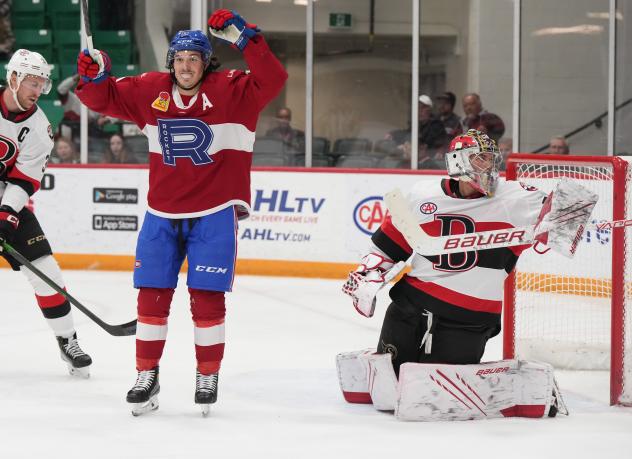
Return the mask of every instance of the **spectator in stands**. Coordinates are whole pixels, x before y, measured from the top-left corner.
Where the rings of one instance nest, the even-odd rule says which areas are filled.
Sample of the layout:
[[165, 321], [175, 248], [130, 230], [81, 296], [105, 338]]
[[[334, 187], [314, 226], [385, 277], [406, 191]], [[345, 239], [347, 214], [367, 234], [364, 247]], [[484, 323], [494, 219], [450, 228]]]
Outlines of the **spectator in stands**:
[[512, 139], [507, 137], [502, 137], [498, 142], [498, 148], [502, 156], [502, 162], [500, 166], [500, 170], [506, 170], [506, 165], [507, 158], [513, 151], [513, 144]]
[[[79, 124], [81, 108], [81, 102], [75, 94], [74, 89], [79, 80], [79, 75], [75, 74], [66, 78], [60, 82], [56, 89], [58, 98], [62, 104], [64, 111], [61, 130], [63, 136], [70, 137], [74, 140], [79, 138]], [[105, 137], [101, 128], [107, 122], [107, 118], [92, 110], [88, 110], [89, 135], [99, 137]]]
[[58, 164], [77, 164], [80, 162], [78, 152], [76, 146], [73, 141], [63, 136], [58, 138], [55, 142], [54, 148], [51, 157], [51, 163]]
[[[438, 161], [435, 154], [430, 154], [427, 145], [420, 143], [418, 153], [418, 169], [426, 169], [437, 170], [446, 168], [444, 161]], [[397, 148], [401, 152], [401, 156], [404, 161], [410, 164], [412, 152], [411, 143], [407, 140]]]
[[450, 139], [462, 133], [463, 129], [460, 118], [454, 111], [456, 101], [456, 97], [454, 93], [448, 91], [434, 98], [437, 102], [437, 110], [440, 120], [443, 122], [447, 136], [447, 142], [448, 144]]
[[481, 100], [479, 95], [475, 93], [468, 93], [463, 97], [462, 102], [464, 114], [463, 123], [464, 130], [475, 129], [485, 133], [496, 142], [501, 138], [505, 131], [505, 127], [504, 123], [500, 117], [483, 109]]
[[[424, 94], [419, 97], [419, 110], [418, 114], [419, 118], [418, 132], [419, 140], [419, 148], [420, 152], [423, 150], [432, 157], [443, 147], [446, 141], [446, 133], [444, 123], [432, 113], [433, 103], [430, 97]], [[410, 148], [405, 146], [406, 141], [410, 144], [410, 129], [402, 129], [389, 132], [386, 137], [395, 141], [399, 148], [403, 151]]]
[[265, 135], [268, 137], [277, 138], [282, 140], [286, 146], [294, 150], [299, 151], [302, 149], [301, 145], [304, 145], [304, 132], [300, 130], [291, 127], [291, 118], [292, 114], [290, 109], [286, 107], [283, 107], [277, 111], [276, 120], [277, 126], [268, 130]]
[[109, 145], [104, 152], [103, 163], [112, 164], [133, 164], [137, 163], [137, 160], [127, 147], [123, 136], [119, 134], [113, 134], [109, 140]]
[[15, 37], [12, 30], [11, 17], [12, 0], [0, 0], [0, 60], [4, 61], [10, 59], [15, 41]]
[[554, 136], [550, 139], [549, 146], [548, 154], [566, 155], [570, 154], [570, 150], [568, 142], [564, 136]]

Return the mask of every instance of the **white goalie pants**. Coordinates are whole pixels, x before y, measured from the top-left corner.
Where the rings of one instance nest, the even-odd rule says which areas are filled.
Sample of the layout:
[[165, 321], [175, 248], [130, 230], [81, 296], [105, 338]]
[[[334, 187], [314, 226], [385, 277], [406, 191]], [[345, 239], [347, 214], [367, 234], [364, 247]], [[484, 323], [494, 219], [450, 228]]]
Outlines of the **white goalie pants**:
[[553, 400], [554, 380], [553, 367], [547, 363], [519, 360], [504, 360], [479, 364], [461, 365], [406, 363], [400, 366], [399, 381], [394, 372], [389, 354], [376, 354], [374, 348], [339, 354], [336, 359], [340, 386], [346, 400], [351, 403], [372, 403], [377, 410], [393, 411], [399, 420], [420, 421], [489, 419], [504, 417], [529, 417], [538, 418], [547, 416]]

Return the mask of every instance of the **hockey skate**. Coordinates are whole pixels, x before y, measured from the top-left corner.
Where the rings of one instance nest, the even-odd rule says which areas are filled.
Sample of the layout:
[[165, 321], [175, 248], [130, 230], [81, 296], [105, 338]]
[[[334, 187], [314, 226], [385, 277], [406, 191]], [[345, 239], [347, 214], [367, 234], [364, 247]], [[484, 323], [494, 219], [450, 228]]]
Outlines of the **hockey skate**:
[[218, 379], [218, 373], [207, 375], [203, 374], [196, 370], [196, 380], [195, 403], [201, 406], [202, 414], [205, 418], [209, 413], [210, 405], [217, 401]]
[[160, 391], [159, 380], [159, 367], [157, 366], [150, 370], [138, 371], [137, 379], [133, 387], [127, 394], [126, 401], [132, 405], [132, 415], [137, 416], [158, 409], [159, 405], [157, 396]]
[[69, 373], [74, 376], [85, 378], [89, 378], [90, 374], [90, 366], [92, 362], [91, 357], [82, 350], [79, 345], [77, 339], [77, 334], [75, 333], [70, 337], [66, 338], [61, 336], [56, 336], [59, 346], [62, 360], [66, 362], [68, 367]]

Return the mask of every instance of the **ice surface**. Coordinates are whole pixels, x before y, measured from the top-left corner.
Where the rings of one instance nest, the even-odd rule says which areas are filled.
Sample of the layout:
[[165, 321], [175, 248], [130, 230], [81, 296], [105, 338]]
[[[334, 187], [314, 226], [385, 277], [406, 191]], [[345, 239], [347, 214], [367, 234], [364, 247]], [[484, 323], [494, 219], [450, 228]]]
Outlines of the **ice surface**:
[[[608, 377], [606, 372], [564, 372], [557, 375], [572, 416], [538, 420], [513, 418], [485, 421], [429, 423], [399, 423], [391, 414], [377, 412], [369, 405], [347, 405], [340, 394], [335, 369], [336, 353], [375, 346], [388, 297], [382, 291], [374, 319], [361, 317], [340, 290], [343, 281], [245, 276], [237, 277], [234, 292], [227, 296], [227, 350], [220, 377], [219, 400], [205, 419], [193, 402], [195, 377], [193, 334], [184, 277], [174, 298], [165, 353], [161, 363], [160, 410], [137, 418], [132, 417], [124, 396], [135, 380], [134, 339], [110, 337], [75, 309], [74, 313], [81, 345], [94, 359], [90, 380], [71, 378], [59, 356], [56, 343], [37, 307], [30, 287], [23, 275], [0, 268], [0, 305], [3, 316], [0, 332], [0, 458], [194, 458], [347, 458], [435, 457], [588, 458], [632, 457], [632, 408], [608, 407]], [[69, 292], [110, 323], [123, 323], [135, 317], [136, 292], [131, 286], [131, 273], [64, 271]], [[493, 360], [501, 357], [501, 340], [497, 337], [490, 342], [484, 359]]]

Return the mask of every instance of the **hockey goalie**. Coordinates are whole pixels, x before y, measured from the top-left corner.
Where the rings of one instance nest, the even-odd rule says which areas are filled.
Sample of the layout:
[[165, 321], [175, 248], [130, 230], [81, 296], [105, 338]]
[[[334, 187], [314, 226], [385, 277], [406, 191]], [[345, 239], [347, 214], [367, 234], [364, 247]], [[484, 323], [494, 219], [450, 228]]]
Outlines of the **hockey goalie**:
[[[411, 268], [390, 290], [391, 303], [387, 309], [376, 348], [338, 354], [337, 361], [339, 380], [345, 399], [352, 403], [372, 403], [377, 410], [393, 410], [398, 419], [423, 421], [485, 419], [501, 417], [551, 417], [559, 413], [568, 414], [549, 364], [534, 361], [510, 360], [481, 363], [487, 341], [500, 332], [504, 280], [513, 269], [521, 253], [537, 241], [557, 249], [576, 242], [596, 202], [596, 197], [565, 182], [548, 196], [536, 189], [517, 182], [497, 180], [501, 156], [493, 140], [480, 131], [472, 130], [452, 140], [446, 159], [449, 178], [438, 179], [431, 187], [426, 182], [414, 187], [402, 204], [412, 228], [388, 206], [391, 213], [372, 237], [371, 249], [343, 286], [343, 292], [350, 296], [357, 311], [368, 318], [374, 314], [377, 292], [400, 273], [408, 261]], [[505, 246], [445, 254], [424, 255], [423, 238], [414, 239], [415, 230], [430, 238], [521, 227], [533, 228], [532, 238]]]

